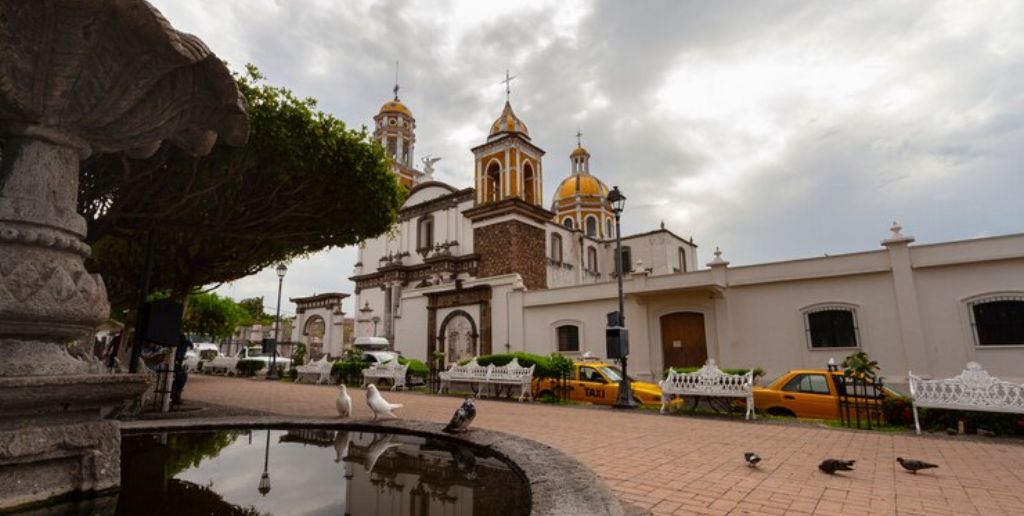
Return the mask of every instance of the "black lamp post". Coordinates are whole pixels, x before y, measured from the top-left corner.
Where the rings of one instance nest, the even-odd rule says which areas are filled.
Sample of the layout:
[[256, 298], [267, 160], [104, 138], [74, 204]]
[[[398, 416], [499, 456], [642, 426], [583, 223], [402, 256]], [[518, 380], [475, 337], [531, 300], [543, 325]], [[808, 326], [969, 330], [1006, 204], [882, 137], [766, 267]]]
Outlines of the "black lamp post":
[[269, 371], [266, 377], [269, 380], [277, 380], [279, 377], [277, 371], [276, 364], [278, 336], [280, 324], [280, 308], [283, 279], [287, 271], [285, 264], [281, 263], [276, 268], [276, 272], [279, 278], [279, 287], [275, 320], [274, 335], [274, 339], [272, 351], [272, 358]]
[[270, 430], [268, 428], [267, 433], [265, 449], [265, 457], [264, 468], [258, 486], [258, 491], [263, 497], [271, 490], [270, 480], [268, 472]]
[[[618, 287], [618, 326], [625, 328], [623, 281], [623, 272], [624, 268], [621, 241], [620, 216], [624, 208], [626, 198], [619, 190], [616, 185], [608, 195], [607, 198], [612, 207], [615, 218], [616, 250], [616, 272]], [[627, 357], [625, 353], [620, 358], [622, 366], [622, 377], [619, 383], [618, 396], [612, 407], [630, 409], [637, 408], [638, 404], [632, 395], [631, 386], [627, 370]]]

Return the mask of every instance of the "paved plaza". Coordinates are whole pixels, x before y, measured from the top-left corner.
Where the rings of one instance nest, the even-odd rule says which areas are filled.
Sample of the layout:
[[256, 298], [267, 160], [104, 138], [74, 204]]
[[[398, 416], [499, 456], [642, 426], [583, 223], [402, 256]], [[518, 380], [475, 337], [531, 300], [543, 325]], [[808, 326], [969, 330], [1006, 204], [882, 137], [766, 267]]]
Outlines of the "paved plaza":
[[[661, 416], [652, 411], [622, 412], [604, 408], [479, 400], [475, 426], [516, 434], [560, 449], [594, 470], [621, 499], [657, 514], [897, 514], [1016, 515], [1024, 513], [1024, 442], [987, 438], [934, 436], [841, 430], [805, 424]], [[335, 387], [191, 375], [185, 393], [185, 400], [298, 417], [334, 417]], [[446, 422], [460, 403], [459, 398], [410, 393], [383, 393], [389, 401], [406, 405], [397, 412], [402, 418]], [[817, 471], [817, 464], [826, 457], [857, 459], [857, 471], [833, 478]], [[894, 461], [898, 455], [936, 462], [941, 468], [914, 475], [904, 472]], [[350, 388], [357, 420], [371, 418], [362, 390]], [[742, 459], [743, 451], [756, 451], [765, 458], [760, 469], [747, 468]]]

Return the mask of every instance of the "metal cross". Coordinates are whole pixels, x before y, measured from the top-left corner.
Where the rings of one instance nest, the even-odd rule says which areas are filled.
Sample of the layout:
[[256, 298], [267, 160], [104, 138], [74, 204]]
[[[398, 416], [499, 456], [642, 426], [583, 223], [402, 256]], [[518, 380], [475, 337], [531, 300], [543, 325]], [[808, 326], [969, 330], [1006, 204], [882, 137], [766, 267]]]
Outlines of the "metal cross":
[[581, 138], [582, 134], [579, 128], [578, 129], [576, 134], [578, 142], [578, 147], [581, 147]]
[[509, 71], [507, 68], [506, 73], [506, 78], [504, 81], [500, 81], [506, 85], [506, 100], [508, 101], [510, 97], [510, 82], [517, 77], [509, 75]]
[[399, 83], [398, 85], [399, 67], [399, 61], [396, 60], [395, 69], [395, 85], [393, 89], [394, 93], [394, 100], [398, 101]]

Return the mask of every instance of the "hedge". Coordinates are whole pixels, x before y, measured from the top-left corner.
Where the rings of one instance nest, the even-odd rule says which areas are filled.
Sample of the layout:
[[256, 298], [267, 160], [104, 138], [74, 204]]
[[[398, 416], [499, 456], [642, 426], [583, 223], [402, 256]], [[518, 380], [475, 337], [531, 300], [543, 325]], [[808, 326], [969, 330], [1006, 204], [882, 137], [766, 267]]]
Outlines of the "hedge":
[[251, 376], [263, 369], [267, 365], [264, 361], [248, 359], [238, 360], [236, 368], [241, 376]]
[[[515, 358], [521, 366], [526, 367], [534, 366], [534, 377], [543, 378], [554, 378], [571, 371], [572, 362], [561, 354], [555, 353], [545, 356], [523, 352], [510, 352], [479, 356], [476, 362], [481, 365], [505, 366]], [[463, 360], [458, 363], [463, 366], [471, 360]]]
[[[667, 377], [670, 369], [678, 373], [683, 373], [685, 374], [697, 372], [702, 367], [674, 367], [663, 371], [662, 378]], [[744, 375], [752, 369], [747, 368], [719, 368], [723, 373], [735, 375]], [[763, 369], [756, 366], [753, 370], [753, 376], [755, 381], [766, 374]]]
[[419, 376], [425, 378], [429, 376], [430, 372], [428, 366], [423, 362], [416, 359], [412, 359], [403, 357], [398, 357], [399, 364], [408, 366], [406, 375], [407, 379], [411, 376]]

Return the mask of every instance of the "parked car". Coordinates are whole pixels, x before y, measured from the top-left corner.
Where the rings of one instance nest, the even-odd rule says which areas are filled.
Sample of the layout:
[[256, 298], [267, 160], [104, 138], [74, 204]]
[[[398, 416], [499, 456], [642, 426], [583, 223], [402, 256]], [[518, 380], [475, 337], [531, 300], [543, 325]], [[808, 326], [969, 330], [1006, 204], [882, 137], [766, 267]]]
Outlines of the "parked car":
[[[776, 416], [792, 416], [811, 419], [839, 419], [839, 381], [835, 378], [844, 375], [841, 371], [829, 371], [825, 369], [798, 369], [789, 371], [772, 382], [766, 387], [754, 387], [753, 392], [755, 405], [757, 409]], [[885, 397], [900, 396], [884, 386], [882, 390]], [[876, 399], [867, 399], [865, 403], [877, 403]]]
[[362, 355], [363, 360], [371, 365], [378, 364], [383, 364], [392, 361], [398, 360], [399, 354], [395, 352], [387, 351], [364, 351]]
[[199, 363], [212, 360], [217, 357], [222, 355], [217, 345], [212, 343], [194, 343], [192, 347], [186, 354], [184, 363], [188, 372], [195, 372], [199, 367]]
[[[575, 363], [569, 376], [568, 389], [569, 400], [599, 404], [610, 405], [617, 400], [622, 371], [615, 366], [594, 360], [589, 360]], [[630, 379], [634, 398], [643, 405], [660, 406], [662, 401], [662, 393], [660, 387], [653, 383], [634, 380]], [[554, 394], [556, 387], [555, 381], [550, 379], [535, 380], [534, 389], [541, 397]], [[676, 409], [683, 404], [683, 400], [671, 394], [671, 406]]]
[[[266, 365], [264, 370], [268, 370], [272, 359], [272, 354], [263, 352], [261, 346], [244, 347], [237, 352], [235, 357], [239, 360], [255, 360], [264, 362]], [[292, 360], [278, 354], [275, 361], [279, 369], [288, 370], [291, 366]]]

